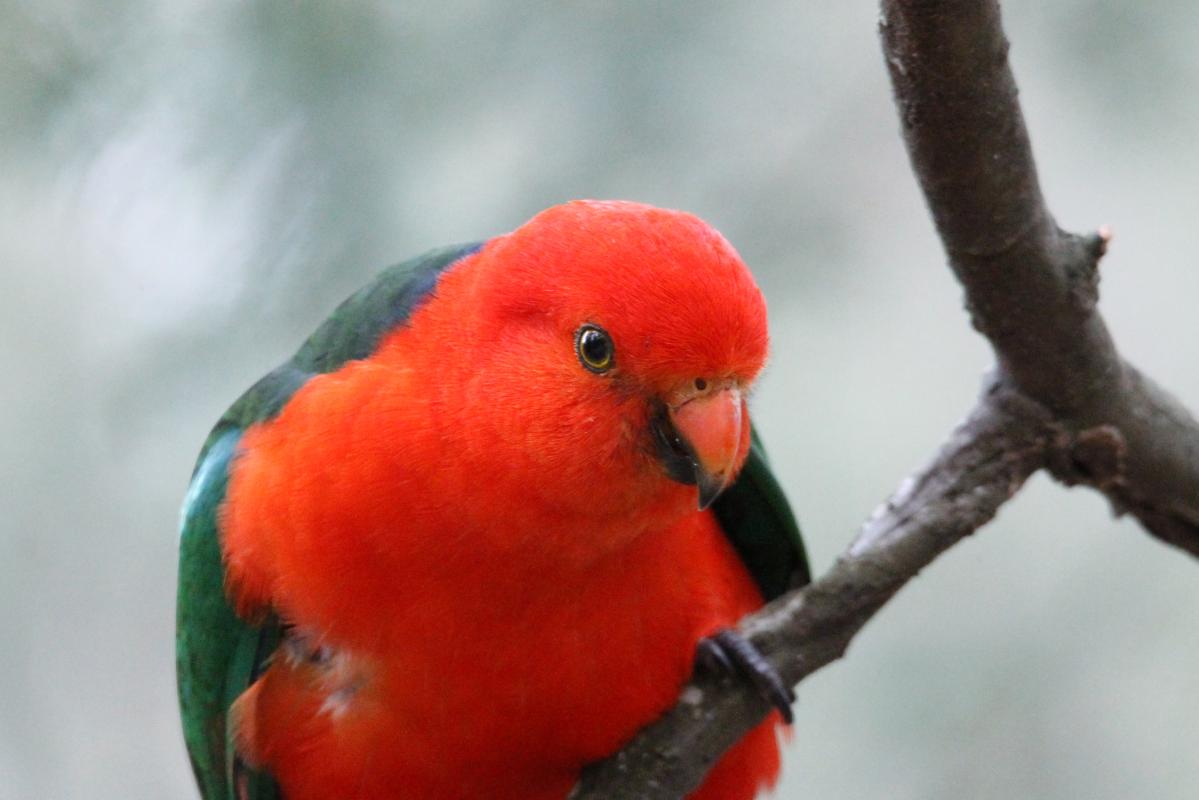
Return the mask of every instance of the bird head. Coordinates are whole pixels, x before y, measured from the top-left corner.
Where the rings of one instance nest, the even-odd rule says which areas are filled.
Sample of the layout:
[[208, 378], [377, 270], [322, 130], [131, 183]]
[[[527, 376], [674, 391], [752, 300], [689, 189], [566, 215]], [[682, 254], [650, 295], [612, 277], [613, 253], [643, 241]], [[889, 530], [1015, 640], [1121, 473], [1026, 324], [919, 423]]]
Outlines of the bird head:
[[576, 201], [546, 210], [515, 231], [489, 242], [478, 255], [468, 289], [481, 313], [467, 338], [478, 351], [469, 391], [472, 403], [489, 408], [496, 437], [521, 454], [512, 458], [557, 484], [576, 485], [586, 504], [621, 504], [663, 492], [690, 498], [691, 508], [706, 508], [735, 477], [748, 454], [750, 434], [746, 397], [767, 356], [766, 310], [762, 294], [738, 254], [720, 234], [694, 215], [627, 202]]

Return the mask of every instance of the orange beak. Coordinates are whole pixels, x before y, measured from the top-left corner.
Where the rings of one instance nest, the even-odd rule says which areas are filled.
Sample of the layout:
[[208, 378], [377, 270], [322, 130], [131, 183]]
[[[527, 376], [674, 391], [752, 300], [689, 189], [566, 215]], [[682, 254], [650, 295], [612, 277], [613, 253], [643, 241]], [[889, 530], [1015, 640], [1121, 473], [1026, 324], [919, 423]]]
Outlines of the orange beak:
[[694, 479], [699, 491], [699, 509], [706, 509], [731, 482], [738, 467], [743, 435], [743, 417], [744, 403], [740, 389], [733, 384], [705, 390], [695, 390], [690, 388], [671, 397], [674, 402], [668, 404], [667, 415], [683, 444], [694, 470]]

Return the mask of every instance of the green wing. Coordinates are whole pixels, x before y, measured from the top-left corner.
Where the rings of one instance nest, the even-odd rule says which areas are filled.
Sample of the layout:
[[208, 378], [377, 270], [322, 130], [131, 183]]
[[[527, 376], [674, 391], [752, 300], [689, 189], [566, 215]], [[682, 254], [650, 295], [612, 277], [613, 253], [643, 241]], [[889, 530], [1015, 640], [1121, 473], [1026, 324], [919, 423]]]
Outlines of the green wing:
[[277, 414], [299, 387], [316, 374], [335, 370], [348, 361], [369, 356], [386, 333], [405, 322], [415, 308], [434, 290], [438, 276], [451, 264], [479, 249], [479, 243], [441, 249], [388, 269], [372, 283], [342, 303], [290, 360], [261, 379], [224, 414], [203, 445], [182, 511], [176, 633], [177, 679], [185, 742], [203, 800], [274, 800], [280, 795], [270, 776], [252, 771], [236, 757], [227, 712], [234, 700], [256, 679], [282, 637], [282, 625], [273, 615], [255, 624], [238, 618], [224, 593], [224, 573], [218, 531], [218, 513], [225, 496], [230, 466], [244, 430]]
[[810, 573], [803, 541], [796, 521], [784, 494], [770, 469], [760, 439], [754, 430], [750, 453], [736, 482], [722, 493], [713, 506], [714, 514], [768, 602], [789, 590], [810, 583]]

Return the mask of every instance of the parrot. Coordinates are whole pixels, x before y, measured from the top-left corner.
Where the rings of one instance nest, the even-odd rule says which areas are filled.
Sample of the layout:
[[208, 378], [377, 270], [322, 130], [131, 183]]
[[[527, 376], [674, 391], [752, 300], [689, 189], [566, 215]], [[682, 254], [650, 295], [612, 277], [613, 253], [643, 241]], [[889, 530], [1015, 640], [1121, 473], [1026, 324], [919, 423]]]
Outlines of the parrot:
[[693, 214], [626, 201], [576, 200], [549, 208], [506, 235], [432, 251], [384, 271], [333, 311], [291, 358], [256, 382], [219, 419], [199, 453], [182, 511], [176, 620], [177, 683], [185, 744], [203, 800], [385, 800], [391, 798], [565, 800], [585, 767], [610, 755], [671, 707], [694, 672], [711, 667], [752, 684], [776, 709], [717, 762], [691, 799], [749, 800], [776, 783], [794, 695], [736, 626], [738, 619], [811, 579], [798, 525], [749, 419], [747, 400], [769, 354], [765, 299], [745, 263], [724, 236]]

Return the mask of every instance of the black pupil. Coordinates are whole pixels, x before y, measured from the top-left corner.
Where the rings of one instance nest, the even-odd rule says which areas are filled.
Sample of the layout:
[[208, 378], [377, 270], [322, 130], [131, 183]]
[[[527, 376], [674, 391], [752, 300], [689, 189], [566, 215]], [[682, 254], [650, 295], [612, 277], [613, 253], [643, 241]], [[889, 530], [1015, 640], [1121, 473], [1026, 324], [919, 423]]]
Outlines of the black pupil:
[[597, 365], [602, 365], [609, 358], [609, 344], [607, 338], [597, 330], [592, 329], [584, 332], [582, 340], [582, 352], [588, 362]]

